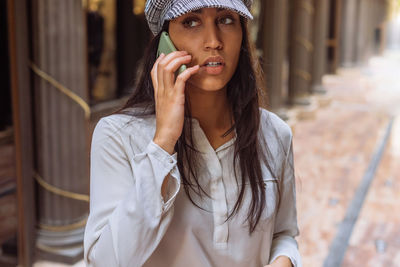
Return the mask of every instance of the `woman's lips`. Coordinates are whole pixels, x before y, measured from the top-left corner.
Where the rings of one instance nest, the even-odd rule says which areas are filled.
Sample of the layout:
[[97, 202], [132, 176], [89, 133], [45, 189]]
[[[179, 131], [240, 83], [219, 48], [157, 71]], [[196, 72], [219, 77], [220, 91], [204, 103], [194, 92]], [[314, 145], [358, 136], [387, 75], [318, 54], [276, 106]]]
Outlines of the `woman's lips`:
[[201, 67], [200, 71], [201, 70], [205, 71], [207, 74], [212, 75], [219, 75], [223, 70], [224, 69], [224, 65], [220, 65], [218, 66], [213, 67], [209, 66], [201, 66]]

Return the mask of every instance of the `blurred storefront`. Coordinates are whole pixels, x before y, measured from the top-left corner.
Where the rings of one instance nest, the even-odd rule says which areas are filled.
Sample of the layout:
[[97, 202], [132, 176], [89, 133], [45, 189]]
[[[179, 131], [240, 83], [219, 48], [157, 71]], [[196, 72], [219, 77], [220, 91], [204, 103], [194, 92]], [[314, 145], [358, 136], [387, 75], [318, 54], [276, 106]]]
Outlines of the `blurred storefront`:
[[[9, 0], [1, 1], [0, 28], [0, 40], [2, 65], [1, 80], [3, 87], [1, 91], [0, 136], [0, 217], [9, 218], [7, 226], [2, 219], [0, 240], [3, 252], [0, 256], [0, 266], [17, 263], [29, 267], [36, 258], [72, 263], [82, 258], [83, 248], [82, 244], [84, 227], [89, 210], [89, 158], [90, 140], [93, 127], [100, 117], [116, 109], [126, 100], [140, 67], [142, 54], [151, 36], [144, 17], [144, 0]], [[334, 73], [338, 67], [364, 64], [371, 55], [382, 52], [386, 45], [388, 9], [388, 0], [256, 0], [252, 12], [255, 18], [250, 25], [251, 34], [264, 71], [267, 91], [265, 97], [269, 102], [268, 108], [286, 119], [290, 118], [289, 109], [295, 105], [308, 109], [313, 105], [312, 96], [316, 94], [327, 94], [322, 82], [323, 74]]]

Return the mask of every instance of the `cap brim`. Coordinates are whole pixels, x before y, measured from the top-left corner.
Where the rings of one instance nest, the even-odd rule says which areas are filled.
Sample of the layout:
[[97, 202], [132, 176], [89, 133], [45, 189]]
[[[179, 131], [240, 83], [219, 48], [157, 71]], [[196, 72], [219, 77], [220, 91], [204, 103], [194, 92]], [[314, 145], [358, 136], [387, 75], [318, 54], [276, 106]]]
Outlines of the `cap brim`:
[[198, 9], [205, 8], [212, 8], [210, 7], [218, 8], [222, 8], [229, 9], [238, 13], [238, 14], [251, 20], [254, 18], [244, 3], [240, 0], [218, 0], [196, 1], [188, 0], [186, 1], [184, 0], [174, 4], [169, 11], [165, 14], [165, 20], [171, 20], [180, 16], [184, 14]]

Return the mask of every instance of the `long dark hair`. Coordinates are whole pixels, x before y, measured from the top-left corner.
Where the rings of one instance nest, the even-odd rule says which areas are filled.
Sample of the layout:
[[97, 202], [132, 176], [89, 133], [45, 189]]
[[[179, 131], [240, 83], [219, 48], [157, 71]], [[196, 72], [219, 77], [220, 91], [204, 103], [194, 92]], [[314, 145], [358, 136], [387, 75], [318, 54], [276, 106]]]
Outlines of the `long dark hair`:
[[[263, 87], [263, 75], [258, 59], [254, 58], [254, 47], [249, 41], [247, 20], [241, 16], [240, 19], [243, 35], [238, 66], [233, 76], [227, 85], [227, 97], [231, 107], [234, 124], [224, 135], [236, 130], [236, 135], [233, 166], [240, 166], [241, 174], [239, 178], [234, 167], [239, 192], [237, 200], [227, 219], [229, 219], [238, 212], [243, 201], [246, 184], [251, 187], [252, 197], [247, 216], [250, 234], [254, 231], [266, 206], [265, 186], [262, 175], [259, 157], [261, 153], [258, 135], [260, 125], [259, 94], [265, 91]], [[127, 102], [117, 113], [126, 113], [136, 116], [155, 115], [155, 107], [154, 90], [151, 78], [151, 70], [156, 60], [156, 53], [160, 37], [160, 33], [150, 41], [142, 61], [140, 70], [137, 74], [137, 79], [133, 89], [133, 93]], [[207, 194], [200, 185], [197, 178], [196, 159], [198, 152], [193, 144], [191, 120], [185, 120], [182, 133], [175, 146], [178, 159], [178, 165], [184, 190], [193, 204], [200, 208], [193, 199], [192, 192], [202, 197]], [[190, 107], [186, 100], [185, 107], [185, 117], [190, 119]], [[133, 113], [126, 111], [136, 107], [140, 107], [140, 112]], [[169, 22], [167, 20], [162, 30], [168, 31]], [[274, 172], [267, 163], [270, 173]]]

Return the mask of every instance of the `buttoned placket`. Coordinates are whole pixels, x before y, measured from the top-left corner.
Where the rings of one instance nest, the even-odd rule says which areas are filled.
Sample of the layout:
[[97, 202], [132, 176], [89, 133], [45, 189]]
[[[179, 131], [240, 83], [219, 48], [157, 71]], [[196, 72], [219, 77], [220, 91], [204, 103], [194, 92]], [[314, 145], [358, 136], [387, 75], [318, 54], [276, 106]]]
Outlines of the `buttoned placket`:
[[228, 223], [226, 221], [228, 214], [228, 210], [224, 184], [222, 174], [222, 167], [219, 159], [215, 151], [213, 150], [206, 154], [208, 167], [209, 167], [210, 179], [210, 195], [212, 199], [213, 214], [214, 226], [214, 234], [213, 232], [214, 245], [218, 248], [223, 249], [227, 247], [228, 235], [229, 231], [228, 227]]
[[217, 249], [226, 249], [228, 244], [229, 229], [227, 220], [228, 214], [228, 206], [226, 197], [226, 193], [221, 162], [217, 152], [232, 144], [233, 140], [229, 141], [220, 147], [215, 151], [209, 142], [205, 134], [201, 128], [197, 120], [193, 119], [194, 137], [197, 147], [202, 154], [206, 162], [210, 181], [210, 195], [212, 204], [213, 212], [214, 230], [213, 235], [214, 247]]

